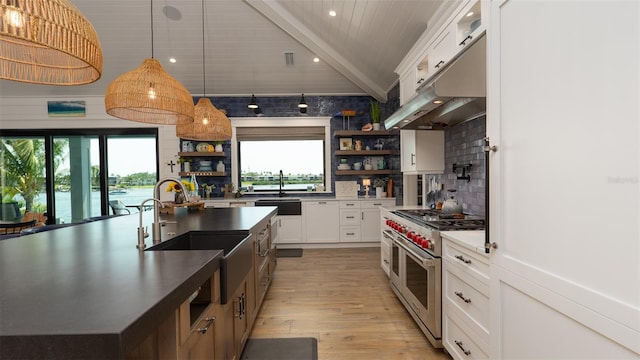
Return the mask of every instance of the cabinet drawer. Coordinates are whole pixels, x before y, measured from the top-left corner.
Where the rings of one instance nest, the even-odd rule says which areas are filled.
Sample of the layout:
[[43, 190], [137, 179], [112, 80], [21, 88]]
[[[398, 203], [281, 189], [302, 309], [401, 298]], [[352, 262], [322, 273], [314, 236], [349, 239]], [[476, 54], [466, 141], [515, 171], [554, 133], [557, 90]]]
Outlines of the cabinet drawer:
[[449, 262], [471, 276], [486, 284], [489, 282], [489, 260], [482, 255], [466, 249], [449, 240], [447, 241], [443, 241], [443, 259]]
[[359, 226], [341, 226], [340, 229], [340, 241], [343, 242], [356, 242], [360, 241], [361, 237], [360, 228]]
[[447, 313], [443, 320], [443, 342], [446, 349], [454, 359], [488, 359], [488, 345], [475, 337], [473, 333], [467, 329], [453, 311], [452, 313]]
[[348, 225], [359, 226], [361, 222], [361, 210], [357, 210], [353, 209], [355, 210], [340, 210], [340, 224], [341, 226]]
[[459, 309], [464, 315], [468, 317], [467, 323], [479, 334], [483, 334], [486, 341], [488, 341], [489, 333], [489, 290], [487, 285], [476, 281], [472, 282], [468, 282], [463, 279], [464, 275], [460, 273], [457, 269], [449, 266], [445, 266], [443, 282], [444, 286], [443, 291], [443, 298], [446, 303], [447, 311], [451, 308]]
[[352, 208], [359, 209], [360, 207], [360, 201], [356, 201], [340, 201], [340, 208], [343, 209], [354, 209]]
[[380, 207], [381, 206], [386, 207], [391, 206], [394, 204], [392, 200], [386, 200], [379, 199], [381, 200], [364, 200], [360, 202], [360, 205], [362, 209], [376, 209]]

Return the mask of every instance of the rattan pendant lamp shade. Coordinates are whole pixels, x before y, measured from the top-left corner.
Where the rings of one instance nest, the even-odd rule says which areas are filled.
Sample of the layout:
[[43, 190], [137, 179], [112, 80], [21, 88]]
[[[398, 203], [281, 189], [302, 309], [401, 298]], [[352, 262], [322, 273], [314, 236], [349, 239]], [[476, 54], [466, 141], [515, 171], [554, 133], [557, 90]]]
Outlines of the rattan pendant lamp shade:
[[96, 31], [89, 22], [69, 0], [0, 0], [0, 79], [36, 84], [55, 85], [80, 85], [95, 82], [101, 77], [103, 62], [102, 50]]
[[214, 141], [222, 141], [231, 139], [232, 133], [231, 124], [225, 113], [216, 108], [206, 96], [206, 78], [205, 45], [204, 20], [205, 8], [202, 0], [202, 42], [203, 46], [202, 51], [203, 79], [203, 91], [204, 97], [200, 98], [195, 107], [195, 114], [193, 122], [187, 123], [178, 123], [176, 126], [176, 136], [183, 139], [193, 140]]
[[121, 75], [110, 83], [105, 94], [105, 109], [108, 114], [122, 119], [139, 122], [163, 125], [174, 125], [180, 123], [193, 122], [194, 110], [193, 100], [190, 94], [182, 84], [168, 74], [157, 60], [153, 58], [153, 1], [151, 1], [151, 27], [152, 57], [145, 59], [139, 67]]
[[225, 113], [215, 107], [207, 97], [201, 97], [195, 107], [195, 112], [194, 121], [190, 123], [182, 123], [176, 125], [176, 136], [183, 139], [207, 141], [223, 141], [231, 139], [232, 133], [231, 124]]

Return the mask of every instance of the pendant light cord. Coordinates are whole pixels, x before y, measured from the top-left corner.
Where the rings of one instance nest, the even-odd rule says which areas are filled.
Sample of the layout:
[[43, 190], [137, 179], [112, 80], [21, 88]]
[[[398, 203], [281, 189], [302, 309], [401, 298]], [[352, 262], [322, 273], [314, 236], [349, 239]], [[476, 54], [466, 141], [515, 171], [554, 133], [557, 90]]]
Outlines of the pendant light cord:
[[151, 24], [151, 46], [152, 44], [151, 53], [151, 57], [153, 60], [154, 56], [154, 33], [153, 14], [153, 0], [150, 1], [151, 5], [151, 10], [150, 14]]
[[202, 12], [201, 10], [202, 18], [202, 56], [203, 78], [203, 96], [206, 97], [206, 72], [205, 67], [206, 69], [205, 62], [205, 8], [204, 4], [205, 0], [202, 0]]

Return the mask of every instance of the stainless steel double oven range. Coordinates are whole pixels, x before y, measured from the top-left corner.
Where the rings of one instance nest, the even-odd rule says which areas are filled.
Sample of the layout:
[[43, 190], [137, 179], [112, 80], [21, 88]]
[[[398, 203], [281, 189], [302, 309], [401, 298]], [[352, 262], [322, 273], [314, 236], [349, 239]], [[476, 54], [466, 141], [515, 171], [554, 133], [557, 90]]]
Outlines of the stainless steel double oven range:
[[464, 219], [446, 219], [447, 215], [442, 215], [437, 211], [429, 209], [406, 209], [389, 212], [385, 211], [382, 214], [382, 234], [389, 239], [391, 244], [390, 255], [390, 277], [391, 287], [420, 328], [434, 347], [442, 347], [441, 336], [442, 310], [441, 305], [442, 299], [442, 239], [440, 235], [440, 231], [467, 230], [483, 230], [485, 225], [484, 219], [477, 217], [466, 215]]

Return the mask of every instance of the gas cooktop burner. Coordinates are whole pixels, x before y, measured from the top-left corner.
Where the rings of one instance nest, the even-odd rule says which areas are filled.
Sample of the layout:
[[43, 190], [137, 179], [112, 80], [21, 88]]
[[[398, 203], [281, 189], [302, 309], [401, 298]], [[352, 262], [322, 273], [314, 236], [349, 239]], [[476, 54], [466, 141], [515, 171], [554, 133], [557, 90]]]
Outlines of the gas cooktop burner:
[[465, 219], [452, 219], [452, 214], [441, 214], [440, 211], [432, 209], [407, 209], [394, 211], [395, 214], [408, 219], [416, 223], [434, 228], [442, 231], [457, 230], [483, 230], [485, 227], [485, 220], [477, 216], [465, 215]]

